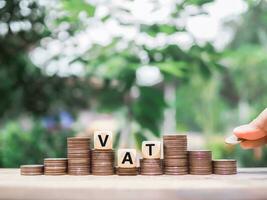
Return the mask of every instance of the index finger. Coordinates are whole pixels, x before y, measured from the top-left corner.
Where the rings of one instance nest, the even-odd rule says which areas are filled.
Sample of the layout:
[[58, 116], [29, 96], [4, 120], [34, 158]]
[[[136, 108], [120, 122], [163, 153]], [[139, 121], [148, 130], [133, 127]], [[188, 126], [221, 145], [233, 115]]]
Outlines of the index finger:
[[257, 140], [246, 140], [240, 143], [241, 147], [244, 149], [250, 149], [259, 147], [264, 145], [267, 144], [267, 137], [262, 138]]

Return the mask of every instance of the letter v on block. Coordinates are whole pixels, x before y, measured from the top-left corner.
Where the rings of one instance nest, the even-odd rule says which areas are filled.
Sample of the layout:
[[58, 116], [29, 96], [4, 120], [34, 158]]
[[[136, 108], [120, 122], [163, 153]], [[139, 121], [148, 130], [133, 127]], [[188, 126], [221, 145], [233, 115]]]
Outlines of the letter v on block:
[[97, 149], [111, 149], [113, 148], [112, 141], [113, 143], [112, 138], [112, 132], [110, 131], [95, 131], [94, 134], [94, 148]]

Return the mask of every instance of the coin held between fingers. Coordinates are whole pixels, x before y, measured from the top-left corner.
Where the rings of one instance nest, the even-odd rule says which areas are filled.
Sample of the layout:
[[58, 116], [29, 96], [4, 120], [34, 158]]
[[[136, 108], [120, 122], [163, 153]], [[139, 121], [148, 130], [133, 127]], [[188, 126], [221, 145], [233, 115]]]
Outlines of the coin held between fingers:
[[225, 143], [229, 144], [234, 145], [241, 143], [243, 141], [245, 141], [239, 138], [234, 135], [232, 135], [226, 138], [225, 139]]

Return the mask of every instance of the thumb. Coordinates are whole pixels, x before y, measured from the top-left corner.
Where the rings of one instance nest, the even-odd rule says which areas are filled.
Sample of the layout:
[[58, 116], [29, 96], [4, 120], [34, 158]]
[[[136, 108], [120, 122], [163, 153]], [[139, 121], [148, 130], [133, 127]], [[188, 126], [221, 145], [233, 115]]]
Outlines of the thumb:
[[267, 135], [267, 107], [257, 118], [250, 123], [245, 125], [240, 126], [234, 129], [233, 132], [238, 138], [240, 138], [248, 140], [256, 140], [261, 138]]
[[252, 125], [259, 128], [260, 129], [261, 129], [265, 132], [267, 132], [267, 107], [265, 110], [260, 113], [258, 117], [251, 122]]
[[262, 130], [250, 124], [246, 124], [248, 125], [243, 125], [235, 128], [233, 131], [233, 132], [236, 136], [236, 137], [248, 140], [256, 140], [261, 138], [265, 136], [265, 132]]

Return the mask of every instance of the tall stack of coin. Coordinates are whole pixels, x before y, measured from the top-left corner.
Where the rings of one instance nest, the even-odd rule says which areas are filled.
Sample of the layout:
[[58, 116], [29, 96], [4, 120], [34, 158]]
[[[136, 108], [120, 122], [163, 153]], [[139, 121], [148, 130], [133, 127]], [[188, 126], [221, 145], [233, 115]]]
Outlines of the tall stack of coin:
[[45, 159], [44, 160], [44, 174], [47, 175], [65, 175], [67, 172], [67, 158], [47, 158]]
[[115, 171], [114, 166], [115, 159], [114, 150], [110, 149], [93, 149], [92, 152], [92, 163], [91, 168], [93, 176], [94, 175], [113, 175]]
[[229, 175], [236, 174], [237, 172], [236, 160], [232, 159], [220, 159], [216, 160], [213, 160], [213, 170], [214, 174], [225, 175]]
[[73, 175], [86, 175], [90, 174], [90, 138], [86, 137], [71, 137], [67, 139], [68, 157], [68, 174]]
[[34, 175], [43, 175], [44, 171], [44, 166], [42, 165], [21, 165], [20, 167], [20, 171], [21, 175], [31, 176]]
[[162, 175], [163, 173], [163, 163], [161, 159], [156, 158], [152, 159], [145, 158], [141, 159], [140, 160], [140, 174], [143, 175]]
[[181, 175], [188, 174], [188, 162], [187, 141], [187, 136], [185, 135], [164, 135], [163, 138], [164, 161], [164, 173], [168, 175]]
[[212, 155], [211, 151], [205, 150], [199, 150], [197, 151], [189, 151], [189, 161], [190, 165], [189, 166], [190, 170], [190, 174], [199, 175], [207, 175], [212, 173]]
[[138, 175], [139, 171], [140, 170], [136, 167], [127, 168], [117, 167], [116, 170], [116, 174], [120, 176], [133, 176]]

